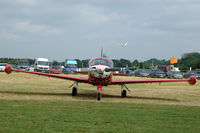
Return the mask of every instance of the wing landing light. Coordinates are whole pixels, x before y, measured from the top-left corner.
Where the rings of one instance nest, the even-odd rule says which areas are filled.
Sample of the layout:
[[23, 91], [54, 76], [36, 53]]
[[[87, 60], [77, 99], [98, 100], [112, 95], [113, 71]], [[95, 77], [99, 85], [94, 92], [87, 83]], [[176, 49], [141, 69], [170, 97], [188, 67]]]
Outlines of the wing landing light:
[[12, 72], [12, 66], [8, 65], [5, 67], [5, 71], [8, 75], [9, 74]]

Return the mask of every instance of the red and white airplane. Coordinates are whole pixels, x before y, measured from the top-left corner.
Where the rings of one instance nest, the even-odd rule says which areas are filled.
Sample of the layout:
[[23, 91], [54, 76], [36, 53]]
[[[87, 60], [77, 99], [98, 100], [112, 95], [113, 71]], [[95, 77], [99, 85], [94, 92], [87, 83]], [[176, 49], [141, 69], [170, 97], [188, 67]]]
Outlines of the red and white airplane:
[[158, 83], [165, 82], [189, 82], [189, 84], [194, 85], [196, 82], [196, 77], [193, 76], [188, 79], [166, 80], [122, 80], [112, 80], [113, 73], [111, 73], [117, 69], [113, 68], [113, 63], [112, 61], [105, 58], [96, 58], [89, 61], [89, 67], [88, 78], [84, 78], [74, 77], [59, 75], [51, 74], [36, 72], [26, 71], [22, 70], [14, 69], [9, 65], [8, 64], [5, 68], [5, 72], [8, 74], [9, 74], [13, 71], [22, 72], [40, 75], [48, 76], [58, 78], [75, 81], [75, 83], [71, 85], [71, 87], [74, 86], [72, 89], [72, 95], [75, 96], [77, 95], [78, 85], [80, 83], [86, 83], [91, 84], [95, 86], [97, 86], [97, 100], [101, 100], [101, 96], [102, 86], [115, 85], [121, 85], [121, 95], [122, 97], [126, 97], [126, 90], [130, 91], [126, 86], [125, 84], [147, 83], [160, 82]]

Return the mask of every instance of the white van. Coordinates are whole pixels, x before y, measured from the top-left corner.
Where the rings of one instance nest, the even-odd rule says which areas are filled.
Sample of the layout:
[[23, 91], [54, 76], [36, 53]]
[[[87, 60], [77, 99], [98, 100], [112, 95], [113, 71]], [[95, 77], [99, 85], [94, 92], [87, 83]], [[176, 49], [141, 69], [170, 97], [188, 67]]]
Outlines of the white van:
[[49, 62], [47, 58], [37, 58], [35, 61], [34, 67], [34, 71], [37, 72], [42, 72], [49, 73], [50, 71]]

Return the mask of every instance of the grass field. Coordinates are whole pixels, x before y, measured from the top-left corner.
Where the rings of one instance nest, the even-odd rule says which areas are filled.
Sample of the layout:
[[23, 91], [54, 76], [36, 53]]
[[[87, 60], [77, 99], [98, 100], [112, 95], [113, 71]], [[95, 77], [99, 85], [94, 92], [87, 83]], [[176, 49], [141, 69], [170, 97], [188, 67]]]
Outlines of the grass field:
[[[200, 86], [198, 83], [194, 86], [187, 85], [189, 83], [164, 83], [160, 85], [158, 84], [137, 84], [127, 85], [132, 91], [125, 100], [120, 97], [120, 86], [109, 86], [103, 88], [103, 92], [102, 101], [96, 101], [96, 88], [97, 87], [85, 84], [79, 84], [79, 94], [75, 97], [71, 97], [71, 89], [68, 88], [73, 82], [65, 80], [46, 77], [35, 75], [19, 73], [12, 73], [11, 75], [7, 75], [4, 73], [0, 73], [0, 132], [4, 133], [11, 132], [74, 132], [132, 132], [153, 133], [157, 132], [168, 133], [175, 132], [180, 133], [196, 133], [200, 132]], [[113, 77], [116, 79], [134, 79], [131, 77]], [[76, 75], [74, 76], [85, 77], [85, 75]]]

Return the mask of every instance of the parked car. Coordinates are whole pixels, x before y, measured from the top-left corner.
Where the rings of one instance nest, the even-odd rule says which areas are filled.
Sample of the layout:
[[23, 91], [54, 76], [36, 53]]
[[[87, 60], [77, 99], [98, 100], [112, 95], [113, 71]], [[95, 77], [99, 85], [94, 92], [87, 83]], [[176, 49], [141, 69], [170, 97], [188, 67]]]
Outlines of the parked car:
[[118, 72], [124, 74], [128, 74], [130, 76], [134, 75], [133, 74], [133, 70], [129, 68], [123, 68], [122, 71]]
[[162, 70], [158, 69], [152, 69], [149, 74], [150, 77], [155, 78], [165, 78], [166, 76], [166, 75]]
[[17, 69], [29, 71], [29, 66], [30, 66], [28, 61], [18, 61], [17, 64]]
[[181, 79], [183, 78], [183, 76], [182, 72], [178, 71], [169, 71], [167, 74], [168, 78]]
[[17, 65], [13, 64], [11, 64], [11, 65], [13, 69], [17, 69]]
[[149, 70], [142, 69], [138, 69], [134, 71], [134, 75], [140, 77], [148, 77], [150, 72]]
[[29, 71], [34, 72], [34, 65], [32, 65], [29, 67]]
[[189, 78], [191, 76], [195, 76], [199, 81], [200, 79], [200, 74], [196, 72], [190, 71], [186, 72], [183, 76], [185, 78]]
[[62, 73], [62, 69], [61, 66], [52, 66], [51, 69], [51, 73], [56, 74], [61, 74]]
[[3, 72], [4, 72], [5, 68], [5, 65], [6, 67], [7, 63], [0, 63], [0, 71]]

